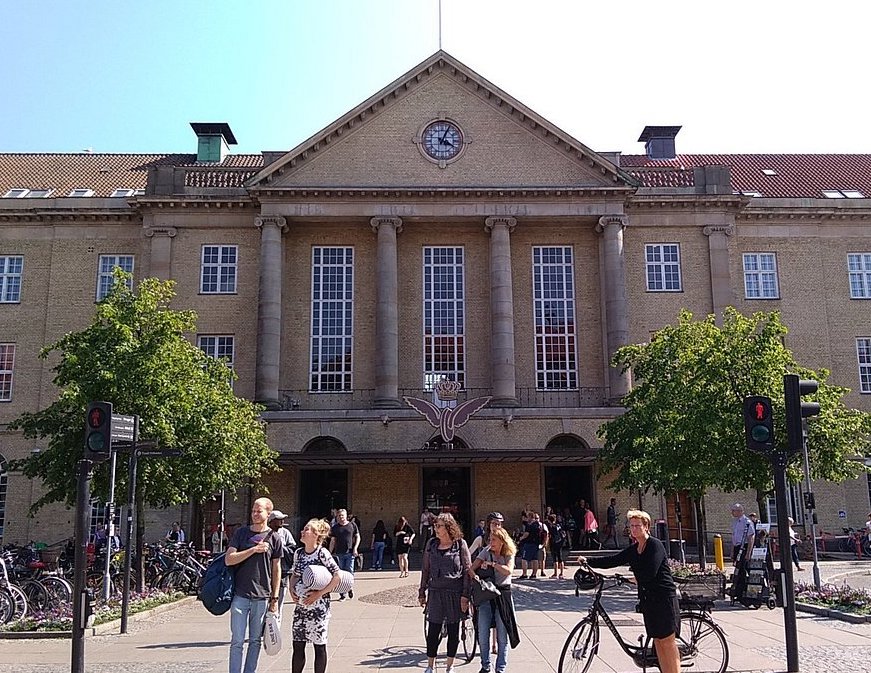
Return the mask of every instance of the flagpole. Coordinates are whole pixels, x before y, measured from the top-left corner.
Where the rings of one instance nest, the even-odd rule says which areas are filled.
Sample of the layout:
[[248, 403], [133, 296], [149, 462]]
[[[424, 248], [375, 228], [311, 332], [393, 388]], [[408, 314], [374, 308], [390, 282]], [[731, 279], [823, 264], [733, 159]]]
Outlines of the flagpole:
[[438, 0], [438, 45], [440, 51], [442, 48], [442, 1]]

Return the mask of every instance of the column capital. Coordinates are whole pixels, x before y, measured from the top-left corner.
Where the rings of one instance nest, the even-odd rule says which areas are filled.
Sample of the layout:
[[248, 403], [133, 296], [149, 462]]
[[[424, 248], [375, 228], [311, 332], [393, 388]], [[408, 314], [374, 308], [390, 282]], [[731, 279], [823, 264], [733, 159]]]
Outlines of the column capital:
[[605, 215], [599, 218], [596, 228], [596, 233], [602, 233], [610, 225], [617, 225], [622, 228], [628, 225], [629, 219], [627, 215], [613, 214]]
[[383, 225], [391, 225], [394, 227], [397, 234], [402, 232], [403, 228], [402, 218], [396, 217], [375, 216], [370, 219], [370, 225], [374, 233], [377, 233], [380, 226]]
[[485, 232], [491, 233], [494, 227], [498, 225], [505, 225], [508, 229], [509, 233], [513, 232], [517, 225], [517, 220], [513, 217], [496, 216], [486, 217], [485, 224]]
[[275, 225], [283, 235], [288, 231], [288, 227], [286, 219], [282, 216], [262, 215], [255, 218], [255, 226], [261, 230], [266, 225]]
[[726, 236], [730, 236], [734, 235], [735, 228], [734, 225], [728, 224], [730, 225], [708, 225], [703, 228], [703, 234], [707, 236], [711, 236], [712, 234], [721, 233]]
[[177, 234], [177, 230], [175, 227], [167, 226], [152, 226], [145, 229], [145, 236], [151, 238], [157, 236], [161, 237], [165, 236], [173, 239]]

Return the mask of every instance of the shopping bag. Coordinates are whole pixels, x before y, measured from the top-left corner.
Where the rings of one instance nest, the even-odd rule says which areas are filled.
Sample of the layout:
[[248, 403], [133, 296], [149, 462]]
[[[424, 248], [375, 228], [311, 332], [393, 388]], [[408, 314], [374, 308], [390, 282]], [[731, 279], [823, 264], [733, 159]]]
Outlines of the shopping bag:
[[265, 618], [263, 635], [262, 640], [265, 651], [267, 655], [274, 656], [278, 654], [281, 650], [282, 645], [280, 628], [281, 624], [280, 618], [277, 612], [267, 611]]

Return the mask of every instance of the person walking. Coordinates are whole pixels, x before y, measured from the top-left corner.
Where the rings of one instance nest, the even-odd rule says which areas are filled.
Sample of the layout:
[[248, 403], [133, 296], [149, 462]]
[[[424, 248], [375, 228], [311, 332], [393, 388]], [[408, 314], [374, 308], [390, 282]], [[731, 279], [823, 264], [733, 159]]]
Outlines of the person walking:
[[419, 591], [419, 604], [426, 608], [427, 622], [426, 644], [428, 663], [425, 673], [434, 673], [435, 661], [441, 637], [442, 625], [447, 629], [447, 656], [445, 673], [455, 673], [454, 662], [459, 644], [459, 624], [464, 614], [468, 612], [471, 587], [471, 561], [467, 544], [463, 538], [462, 529], [450, 513], [439, 514], [434, 523], [435, 537], [428, 542], [424, 552]]
[[432, 528], [435, 517], [433, 513], [428, 509], [424, 508], [420, 514], [419, 545], [421, 553], [425, 548], [426, 544], [432, 535]]
[[579, 557], [579, 564], [594, 568], [612, 568], [627, 564], [634, 573], [638, 587], [638, 599], [647, 635], [653, 639], [661, 673], [680, 673], [679, 656], [676, 640], [680, 633], [680, 615], [679, 602], [675, 583], [668, 562], [666, 551], [661, 541], [649, 534], [651, 519], [647, 512], [639, 510], [628, 510], [627, 516], [632, 544], [618, 553], [607, 557], [593, 558]]
[[614, 542], [614, 548], [618, 549], [619, 547], [617, 525], [617, 513], [616, 498], [611, 498], [606, 513], [606, 531], [605, 539], [603, 542], [603, 547], [607, 546], [609, 540], [613, 538]]
[[238, 527], [233, 535], [225, 557], [226, 566], [236, 567], [235, 573], [234, 594], [230, 609], [231, 638], [229, 660], [229, 673], [243, 673], [243, 650], [247, 632], [248, 648], [244, 663], [244, 673], [256, 673], [261, 646], [266, 609], [277, 612], [281, 571], [281, 559], [283, 552], [281, 540], [268, 528], [267, 521], [274, 508], [271, 499], [258, 497], [252, 504], [250, 525]]
[[[290, 583], [291, 598], [296, 604], [294, 611], [292, 627], [292, 673], [302, 673], [306, 662], [306, 643], [312, 642], [315, 656], [314, 665], [314, 673], [325, 673], [327, 666], [327, 649], [328, 627], [331, 613], [329, 593], [338, 586], [340, 580], [339, 567], [334, 558], [323, 546], [324, 540], [330, 535], [331, 529], [329, 523], [323, 519], [310, 519], [299, 534], [302, 546], [295, 551]], [[326, 567], [332, 576], [330, 581], [323, 589], [306, 589], [301, 579], [306, 568], [315, 565]]]
[[598, 523], [592, 508], [588, 508], [585, 513], [584, 530], [587, 549], [601, 549], [602, 545], [599, 540], [598, 527]]
[[794, 521], [792, 517], [788, 517], [789, 528], [788, 529], [790, 541], [790, 547], [791, 557], [797, 571], [801, 572], [803, 569], [800, 564], [797, 545], [799, 538], [792, 526], [794, 525]]
[[278, 612], [279, 620], [282, 619], [284, 599], [292, 569], [294, 552], [296, 548], [296, 542], [291, 532], [283, 525], [288, 516], [279, 510], [274, 510], [268, 515], [267, 524], [274, 535], [281, 540], [283, 550], [281, 561], [281, 580], [278, 595]]
[[379, 519], [376, 523], [372, 533], [370, 547], [372, 550], [372, 558], [370, 564], [370, 570], [382, 570], [382, 566], [385, 547], [390, 536], [387, 531], [383, 520]]
[[539, 514], [535, 514], [535, 520], [540, 524], [540, 539], [538, 559], [539, 561], [539, 577], [546, 577], [546, 567], [547, 551], [550, 545], [550, 530], [545, 520], [542, 520]]
[[399, 578], [408, 577], [409, 568], [408, 555], [415, 536], [414, 530], [404, 516], [401, 516], [397, 522], [394, 531], [394, 552], [398, 561], [400, 573]]
[[[473, 557], [490, 543], [490, 538], [495, 530], [499, 529], [503, 529], [504, 519], [503, 515], [498, 512], [490, 512], [485, 519], [485, 534], [475, 538], [469, 547], [470, 551], [470, 557]], [[494, 626], [492, 641], [493, 645], [492, 654], [497, 654], [496, 644], [497, 637]], [[512, 539], [512, 548], [516, 551], [516, 547]], [[505, 534], [511, 537], [506, 529]]]
[[[528, 578], [536, 578], [538, 574], [538, 554], [541, 544], [541, 538], [542, 534], [541, 525], [537, 518], [536, 513], [530, 511], [526, 513], [527, 519], [524, 532], [521, 536], [518, 542], [521, 550], [521, 562], [522, 572], [518, 579], [524, 580]], [[527, 572], [531, 565], [531, 575]]]
[[565, 565], [562, 554], [567, 538], [567, 533], [561, 524], [559, 523], [557, 515], [551, 514], [548, 521], [550, 532], [549, 536], [551, 553], [554, 566], [551, 578], [564, 578]]
[[224, 552], [228, 546], [229, 542], [229, 539], [225, 530], [221, 530], [221, 524], [215, 524], [211, 536], [211, 546], [213, 555], [217, 555]]
[[[478, 578], [491, 580], [500, 592], [500, 596], [476, 606], [476, 614], [481, 665], [480, 673], [489, 673], [491, 669], [491, 654], [496, 653], [495, 673], [504, 673], [507, 666], [507, 657], [509, 641], [512, 649], [520, 643], [511, 591], [511, 580], [514, 568], [515, 544], [506, 530], [500, 526], [491, 530], [488, 545], [481, 550], [472, 565], [472, 571]], [[491, 628], [495, 635], [496, 652], [490, 650]]]
[[[329, 550], [336, 558], [340, 568], [353, 574], [355, 569], [355, 560], [359, 552], [360, 534], [357, 525], [349, 520], [346, 509], [338, 509], [336, 513], [336, 524], [330, 529], [330, 543]], [[340, 594], [339, 601], [346, 600], [346, 594]], [[349, 590], [347, 597], [353, 599], [353, 590]]]
[[752, 549], [754, 541], [755, 528], [752, 522], [744, 513], [744, 507], [739, 503], [735, 503], [730, 510], [733, 518], [732, 527], [732, 561], [736, 566], [744, 560], [744, 553], [746, 549]]

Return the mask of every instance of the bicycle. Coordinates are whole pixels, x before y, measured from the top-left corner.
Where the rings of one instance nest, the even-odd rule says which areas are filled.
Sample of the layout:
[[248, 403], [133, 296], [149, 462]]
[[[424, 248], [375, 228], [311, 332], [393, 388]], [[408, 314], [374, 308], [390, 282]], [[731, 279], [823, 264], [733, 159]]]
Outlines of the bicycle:
[[[599, 619], [604, 622], [622, 649], [643, 671], [658, 666], [657, 656], [650, 636], [639, 636], [639, 646], [625, 642], [601, 602], [602, 591], [630, 583], [630, 579], [618, 574], [606, 577], [584, 567], [575, 574], [576, 592], [595, 588], [596, 592], [588, 613], [572, 630], [566, 640], [560, 656], [558, 673], [587, 673], [599, 648]], [[692, 608], [681, 610], [681, 635], [677, 639], [681, 667], [691, 669], [692, 673], [724, 673], [728, 667], [729, 653], [728, 646], [722, 629], [715, 623], [707, 612], [707, 605], [694, 603]]]
[[[470, 663], [474, 658], [476, 651], [478, 639], [478, 634], [477, 621], [474, 615], [474, 609], [470, 602], [468, 611], [462, 615], [460, 626], [460, 641], [463, 651], [463, 658], [466, 663]], [[428, 625], [427, 618], [427, 606], [423, 607], [423, 624], [424, 638], [426, 638]], [[447, 636], [447, 625], [443, 622], [441, 627], [440, 640], [444, 640]]]

